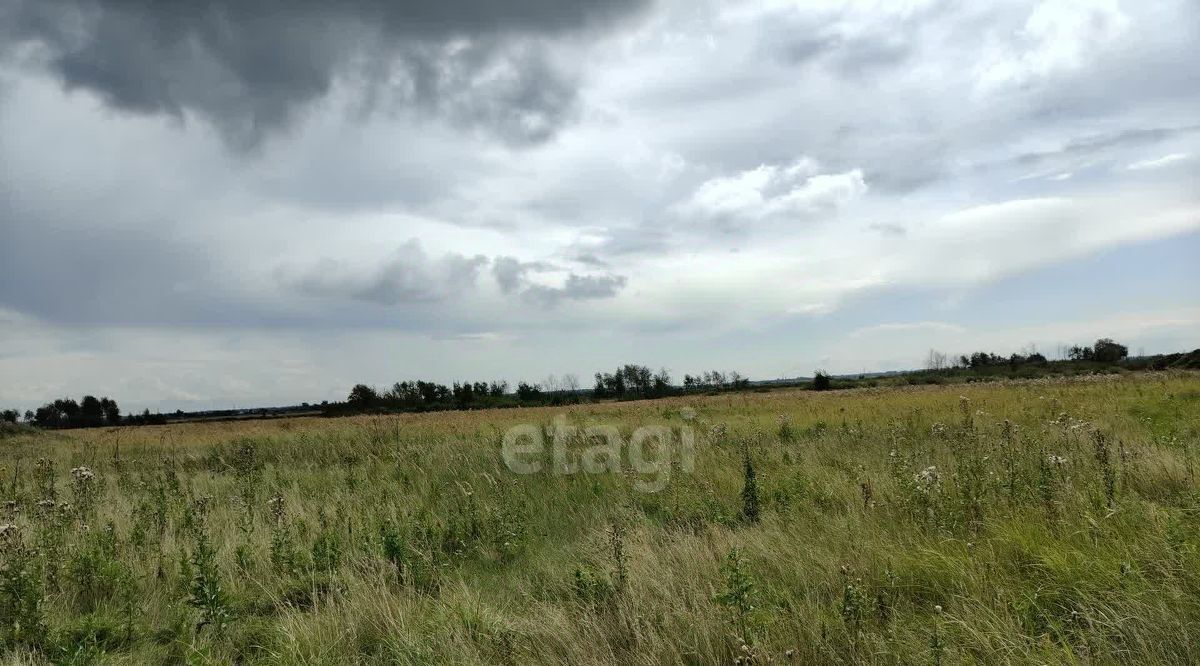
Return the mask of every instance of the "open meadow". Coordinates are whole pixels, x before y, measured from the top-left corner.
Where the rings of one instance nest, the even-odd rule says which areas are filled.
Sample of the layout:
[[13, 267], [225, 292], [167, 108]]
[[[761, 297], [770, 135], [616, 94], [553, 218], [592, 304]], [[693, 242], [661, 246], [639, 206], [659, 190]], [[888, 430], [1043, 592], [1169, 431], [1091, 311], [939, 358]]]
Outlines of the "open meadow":
[[[1200, 663], [1200, 373], [1170, 372], [1055, 380], [821, 392], [780, 390], [561, 407], [172, 425], [15, 434], [0, 440], [0, 611], [3, 663], [505, 664], [926, 663]], [[506, 435], [524, 451], [515, 467], [502, 453]], [[607, 457], [601, 444], [640, 442]], [[542, 456], [530, 451], [535, 432], [545, 436]], [[570, 471], [581, 451], [594, 464]]]

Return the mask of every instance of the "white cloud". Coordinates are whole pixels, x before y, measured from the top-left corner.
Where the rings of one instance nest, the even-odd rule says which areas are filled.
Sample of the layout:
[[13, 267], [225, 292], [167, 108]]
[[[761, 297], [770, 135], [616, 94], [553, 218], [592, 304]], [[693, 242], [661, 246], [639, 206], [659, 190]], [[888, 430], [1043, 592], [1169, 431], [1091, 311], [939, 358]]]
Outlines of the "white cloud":
[[993, 45], [992, 52], [978, 70], [979, 85], [985, 91], [1008, 86], [1020, 87], [1050, 76], [1082, 68], [1094, 54], [1109, 47], [1126, 33], [1132, 20], [1121, 8], [1118, 0], [1042, 0], [1032, 9], [1020, 30], [1013, 35], [1002, 35], [998, 44]]
[[1172, 153], [1156, 159], [1151, 159], [1138, 161], [1128, 164], [1126, 168], [1130, 170], [1145, 170], [1158, 169], [1190, 159], [1191, 155], [1184, 153]]
[[730, 176], [718, 177], [703, 182], [679, 208], [681, 214], [725, 222], [754, 222], [769, 219], [797, 220], [835, 211], [863, 196], [868, 188], [861, 168], [834, 174], [818, 174], [818, 164], [806, 156], [786, 166], [765, 165]]

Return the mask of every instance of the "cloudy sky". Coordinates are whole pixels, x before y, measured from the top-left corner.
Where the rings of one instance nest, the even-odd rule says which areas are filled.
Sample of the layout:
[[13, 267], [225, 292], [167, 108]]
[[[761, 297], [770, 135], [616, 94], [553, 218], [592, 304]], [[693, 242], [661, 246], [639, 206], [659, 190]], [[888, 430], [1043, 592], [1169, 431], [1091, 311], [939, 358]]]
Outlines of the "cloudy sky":
[[0, 406], [27, 408], [61, 395], [108, 394], [129, 410], [249, 406], [343, 398], [355, 381], [386, 385], [405, 378], [534, 380], [637, 362], [682, 373], [721, 367], [759, 378], [919, 366], [928, 349], [1016, 351], [1114, 337], [1148, 353], [1200, 347], [1200, 8], [1194, 0], [877, 1], [535, 0], [352, 1], [206, 0], [9, 0], [0, 5]]

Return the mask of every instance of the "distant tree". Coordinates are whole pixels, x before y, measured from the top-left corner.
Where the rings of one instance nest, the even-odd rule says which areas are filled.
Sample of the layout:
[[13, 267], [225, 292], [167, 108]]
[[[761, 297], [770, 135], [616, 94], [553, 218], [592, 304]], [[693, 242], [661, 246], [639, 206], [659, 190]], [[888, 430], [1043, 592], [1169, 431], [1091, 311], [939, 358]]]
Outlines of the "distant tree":
[[518, 399], [523, 402], [528, 402], [537, 400], [542, 397], [542, 390], [537, 384], [529, 384], [525, 382], [519, 382], [516, 392]]
[[121, 421], [121, 416], [120, 409], [115, 400], [106, 397], [100, 398], [100, 405], [104, 415], [104, 420], [107, 425], [118, 425]]
[[598, 372], [594, 376], [595, 381], [592, 393], [594, 399], [601, 399], [606, 397], [608, 393], [604, 375]]
[[725, 388], [726, 380], [725, 374], [720, 371], [713, 370], [704, 372], [701, 379], [703, 385], [707, 387], [719, 390]]
[[934, 349], [930, 349], [925, 363], [926, 369], [937, 371], [944, 370], [947, 366], [947, 355]]
[[452, 386], [452, 394], [455, 401], [461, 404], [466, 404], [473, 401], [474, 395], [473, 385], [469, 382], [461, 383], [455, 382]]
[[8, 422], [13, 424], [17, 423], [19, 415], [18, 411], [14, 409], [11, 409], [0, 412], [0, 421]]
[[1067, 352], [1068, 359], [1076, 361], [1089, 361], [1094, 360], [1094, 350], [1090, 347], [1081, 347], [1076, 345], [1069, 348]]
[[1097, 340], [1092, 349], [1093, 353], [1092, 355], [1095, 361], [1105, 363], [1115, 363], [1127, 357], [1128, 355], [1128, 348], [1124, 345], [1119, 344], [1108, 338]]
[[736, 371], [731, 371], [729, 374], [729, 381], [731, 386], [735, 389], [746, 389], [749, 385], [749, 379], [745, 377]]
[[75, 400], [68, 398], [63, 398], [54, 401], [51, 406], [58, 412], [60, 420], [64, 421], [64, 426], [69, 426], [77, 423], [80, 415], [80, 408], [78, 404]]
[[832, 387], [832, 380], [830, 376], [823, 371], [818, 370], [814, 375], [812, 382], [812, 389], [818, 391], [830, 390]]
[[660, 371], [653, 377], [653, 386], [652, 390], [655, 395], [667, 395], [671, 389], [671, 379], [668, 371], [664, 368], [660, 368]]
[[85, 427], [95, 427], [103, 424], [104, 418], [104, 411], [99, 399], [91, 395], [85, 395], [80, 402], [79, 416], [77, 425]]
[[574, 374], [569, 373], [562, 376], [562, 384], [563, 390], [567, 391], [573, 394], [577, 393], [580, 389], [580, 382], [578, 377]]
[[34, 411], [30, 410], [26, 410], [24, 414], [24, 422], [28, 424], [33, 424], [36, 417]]
[[356, 408], [363, 409], [373, 407], [379, 403], [380, 397], [377, 391], [372, 387], [362, 384], [357, 384], [352, 389], [347, 399], [348, 403]]

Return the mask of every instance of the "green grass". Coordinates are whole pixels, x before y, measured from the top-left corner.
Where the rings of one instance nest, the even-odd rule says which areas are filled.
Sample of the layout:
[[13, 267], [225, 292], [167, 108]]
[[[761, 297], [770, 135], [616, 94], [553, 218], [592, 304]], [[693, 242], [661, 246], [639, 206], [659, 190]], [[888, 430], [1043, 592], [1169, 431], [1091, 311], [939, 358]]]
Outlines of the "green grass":
[[[69, 431], [53, 435], [19, 432], [0, 443], [0, 524], [0, 639], [5, 663], [501, 663], [639, 664], [784, 663], [1194, 663], [1200, 660], [1200, 459], [1200, 374], [1176, 372], [976, 385], [909, 387], [831, 392], [779, 391], [551, 408]], [[612, 424], [626, 435], [643, 424], [695, 429], [697, 456], [691, 474], [676, 464], [660, 493], [638, 492], [644, 474], [514, 474], [501, 462], [501, 436], [514, 424], [550, 425], [561, 415], [571, 424]], [[747, 519], [746, 456], [753, 466], [757, 520]]]

